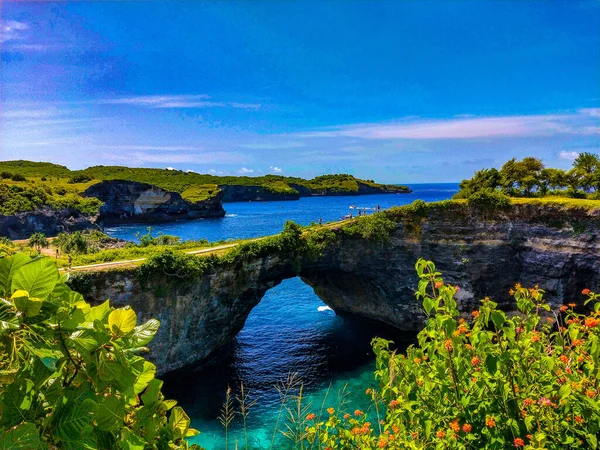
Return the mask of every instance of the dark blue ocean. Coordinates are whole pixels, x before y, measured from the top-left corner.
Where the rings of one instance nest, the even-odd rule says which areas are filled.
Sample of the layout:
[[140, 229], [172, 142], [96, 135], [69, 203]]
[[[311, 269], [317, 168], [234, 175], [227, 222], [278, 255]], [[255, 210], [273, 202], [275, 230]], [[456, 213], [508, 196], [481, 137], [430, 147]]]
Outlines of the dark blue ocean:
[[[291, 372], [297, 372], [305, 386], [306, 400], [319, 410], [326, 395], [326, 406], [335, 405], [339, 391], [346, 386], [348, 409], [367, 408], [366, 388], [373, 384], [374, 357], [370, 347], [371, 338], [378, 336], [393, 339], [401, 350], [413, 342], [414, 335], [403, 333], [386, 326], [354, 317], [337, 315], [323, 304], [313, 291], [297, 277], [285, 281], [268, 291], [262, 301], [252, 312], [232, 346], [220, 355], [220, 362], [210, 369], [182, 374], [166, 379], [164, 389], [169, 398], [175, 398], [192, 418], [193, 426], [202, 432], [193, 440], [209, 450], [224, 449], [224, 433], [217, 420], [228, 385], [235, 392], [239, 392], [239, 384], [243, 383], [251, 398], [257, 401], [248, 419], [250, 447], [254, 449], [270, 448], [274, 422], [279, 409], [279, 396], [274, 386]], [[382, 209], [411, 203], [416, 199], [436, 201], [450, 198], [458, 189], [457, 184], [414, 184], [412, 194], [383, 194], [353, 197], [313, 197], [292, 201], [232, 203], [223, 204], [227, 212], [225, 218], [178, 222], [153, 226], [153, 232], [180, 236], [183, 240], [204, 238], [210, 241], [256, 237], [278, 233], [288, 219], [306, 226], [322, 218], [323, 222], [338, 220], [350, 212], [357, 213], [349, 207], [373, 208], [379, 205]], [[107, 234], [134, 241], [137, 232], [146, 233], [146, 225], [128, 225], [107, 229]], [[233, 449], [238, 438], [240, 448], [244, 448], [239, 418], [232, 424], [234, 432], [229, 435], [229, 446]], [[285, 448], [284, 438], [278, 435], [279, 442], [274, 448]]]

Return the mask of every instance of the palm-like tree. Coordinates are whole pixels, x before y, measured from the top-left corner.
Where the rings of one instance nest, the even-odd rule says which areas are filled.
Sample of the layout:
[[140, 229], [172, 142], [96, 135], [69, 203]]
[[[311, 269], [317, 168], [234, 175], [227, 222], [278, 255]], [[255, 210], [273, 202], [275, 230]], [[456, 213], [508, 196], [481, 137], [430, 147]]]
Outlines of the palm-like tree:
[[41, 248], [46, 248], [50, 245], [44, 233], [39, 232], [35, 232], [37, 233], [32, 234], [29, 239], [28, 245], [38, 251], [38, 254], [41, 250]]

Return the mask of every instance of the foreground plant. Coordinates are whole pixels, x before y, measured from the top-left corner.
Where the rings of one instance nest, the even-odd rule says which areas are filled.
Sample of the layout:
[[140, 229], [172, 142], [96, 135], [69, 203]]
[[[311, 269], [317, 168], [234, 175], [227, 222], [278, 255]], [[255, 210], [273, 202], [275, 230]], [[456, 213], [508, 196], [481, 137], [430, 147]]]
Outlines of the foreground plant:
[[152, 319], [138, 326], [135, 312], [128, 307], [115, 309], [107, 302], [93, 307], [65, 284], [66, 276], [60, 276], [53, 261], [48, 258], [31, 258], [23, 253], [0, 259], [0, 449], [28, 450], [39, 449], [201, 449], [196, 445], [188, 445], [185, 438], [198, 433], [189, 427], [190, 419], [174, 400], [165, 400], [161, 392], [162, 382], [154, 378], [156, 367], [141, 356], [159, 328], [159, 321]]
[[530, 449], [597, 448], [600, 429], [600, 341], [600, 296], [585, 289], [586, 304], [593, 303], [593, 312], [587, 315], [577, 314], [573, 304], [562, 306], [558, 315], [553, 315], [548, 304], [543, 301], [543, 291], [537, 287], [527, 289], [518, 284], [511, 291], [519, 313], [511, 317], [497, 309], [497, 304], [486, 298], [468, 320], [460, 317], [455, 297], [460, 288], [445, 284], [432, 262], [419, 260], [416, 267], [420, 280], [416, 294], [429, 318], [424, 329], [418, 334], [418, 345], [410, 347], [404, 356], [396, 354], [390, 341], [375, 339], [373, 343], [377, 359], [376, 377], [380, 385], [379, 391], [367, 389], [375, 405], [385, 402], [387, 411], [379, 424], [372, 424], [362, 411], [340, 414], [332, 408], [327, 418], [312, 422], [307, 431], [312, 448], [327, 449], [495, 449], [518, 448]]

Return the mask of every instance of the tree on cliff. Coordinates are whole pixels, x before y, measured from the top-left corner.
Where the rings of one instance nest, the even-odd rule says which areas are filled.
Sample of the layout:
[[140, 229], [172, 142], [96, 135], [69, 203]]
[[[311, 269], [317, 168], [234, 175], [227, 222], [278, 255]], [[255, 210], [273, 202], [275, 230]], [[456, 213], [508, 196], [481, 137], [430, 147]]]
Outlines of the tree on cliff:
[[31, 258], [21, 253], [0, 260], [0, 449], [28, 450], [37, 449], [200, 449], [199, 445], [189, 445], [185, 438], [197, 434], [190, 426], [190, 420], [186, 413], [171, 400], [165, 400], [161, 392], [162, 382], [154, 378], [156, 367], [140, 355], [148, 351], [146, 347], [158, 329], [159, 322], [153, 319], [138, 325], [135, 312], [128, 307], [115, 309], [108, 302], [93, 307], [65, 284], [65, 276], [60, 276], [53, 261], [46, 257]]

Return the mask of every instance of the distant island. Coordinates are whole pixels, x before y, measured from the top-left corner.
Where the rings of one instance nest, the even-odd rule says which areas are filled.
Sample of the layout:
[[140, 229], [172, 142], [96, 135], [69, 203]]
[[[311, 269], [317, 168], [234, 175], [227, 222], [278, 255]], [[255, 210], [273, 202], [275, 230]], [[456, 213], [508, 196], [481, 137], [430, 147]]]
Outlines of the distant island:
[[347, 174], [324, 175], [308, 180], [302, 178], [271, 175], [258, 177], [217, 176], [177, 170], [115, 166], [99, 166], [73, 171], [64, 166], [51, 163], [18, 160], [0, 162], [0, 235], [14, 239], [25, 238], [37, 230], [51, 236], [63, 231], [72, 231], [96, 227], [100, 225], [133, 222], [157, 223], [175, 220], [220, 217], [226, 215], [222, 203], [241, 201], [297, 200], [302, 197], [317, 196], [342, 196], [387, 193], [411, 193], [409, 187], [377, 183], [372, 180], [363, 180]]

